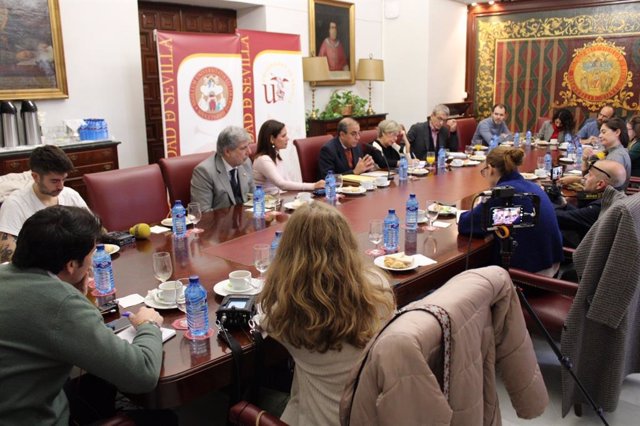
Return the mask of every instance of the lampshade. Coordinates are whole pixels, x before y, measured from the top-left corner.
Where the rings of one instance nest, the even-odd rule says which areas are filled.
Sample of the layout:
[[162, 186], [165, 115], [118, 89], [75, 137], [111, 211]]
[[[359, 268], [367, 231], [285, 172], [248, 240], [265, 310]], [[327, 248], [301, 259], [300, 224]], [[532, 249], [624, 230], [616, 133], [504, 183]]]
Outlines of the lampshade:
[[323, 56], [318, 56], [314, 57], [308, 57], [302, 58], [303, 68], [303, 80], [305, 81], [312, 82], [328, 80], [330, 79], [329, 68], [327, 58]]
[[366, 59], [359, 59], [357, 68], [356, 77], [357, 80], [384, 81], [384, 73], [383, 60], [377, 59], [373, 59], [370, 58]]

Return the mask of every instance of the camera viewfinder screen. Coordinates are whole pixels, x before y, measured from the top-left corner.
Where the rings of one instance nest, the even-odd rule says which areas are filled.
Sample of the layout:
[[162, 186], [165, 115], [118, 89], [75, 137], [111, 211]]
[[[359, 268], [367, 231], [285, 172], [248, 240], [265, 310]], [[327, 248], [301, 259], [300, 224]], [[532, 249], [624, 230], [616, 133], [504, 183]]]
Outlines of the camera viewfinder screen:
[[238, 309], [244, 309], [246, 306], [246, 300], [240, 299], [230, 299], [228, 303], [228, 308], [231, 309], [233, 308]]
[[492, 225], [496, 226], [499, 225], [510, 225], [519, 224], [522, 218], [521, 207], [515, 206], [517, 207], [498, 207], [492, 208], [491, 212], [492, 218]]

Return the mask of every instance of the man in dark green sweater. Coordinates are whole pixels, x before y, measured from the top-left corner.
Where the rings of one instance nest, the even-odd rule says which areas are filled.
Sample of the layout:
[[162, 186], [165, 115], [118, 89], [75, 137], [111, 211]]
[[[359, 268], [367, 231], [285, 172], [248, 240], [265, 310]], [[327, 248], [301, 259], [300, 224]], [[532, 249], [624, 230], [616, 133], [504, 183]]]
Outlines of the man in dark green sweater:
[[74, 365], [114, 385], [124, 392], [141, 393], [151, 391], [156, 385], [162, 364], [162, 344], [160, 328], [163, 318], [154, 310], [144, 307], [129, 318], [138, 332], [132, 344], [122, 340], [106, 327], [98, 310], [85, 296], [87, 280], [96, 241], [101, 229], [100, 221], [85, 209], [75, 207], [53, 206], [37, 212], [25, 222], [18, 236], [12, 263], [0, 266], [0, 424], [44, 424], [67, 425], [69, 421], [69, 405], [63, 388]]

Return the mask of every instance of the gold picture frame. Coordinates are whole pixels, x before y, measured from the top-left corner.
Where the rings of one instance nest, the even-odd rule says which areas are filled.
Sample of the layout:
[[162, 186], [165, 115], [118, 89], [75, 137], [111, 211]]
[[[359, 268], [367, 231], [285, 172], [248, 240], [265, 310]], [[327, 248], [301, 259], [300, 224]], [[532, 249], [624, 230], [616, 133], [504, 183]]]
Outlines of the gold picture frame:
[[330, 80], [315, 82], [319, 86], [351, 85], [355, 84], [355, 4], [333, 0], [309, 0], [309, 10], [310, 56], [326, 56], [329, 62], [330, 74]]
[[0, 76], [0, 100], [43, 99], [51, 99], [68, 98], [68, 94], [58, 0], [32, 0], [28, 2], [21, 0], [5, 0], [0, 7]]

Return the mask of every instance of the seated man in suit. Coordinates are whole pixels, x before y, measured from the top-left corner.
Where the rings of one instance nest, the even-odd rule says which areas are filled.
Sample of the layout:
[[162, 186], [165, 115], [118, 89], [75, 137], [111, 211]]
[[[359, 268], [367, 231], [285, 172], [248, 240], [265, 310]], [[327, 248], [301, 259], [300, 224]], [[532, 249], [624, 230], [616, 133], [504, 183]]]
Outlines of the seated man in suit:
[[472, 143], [474, 144], [478, 143], [488, 146], [494, 136], [498, 136], [498, 142], [502, 142], [506, 140], [510, 137], [511, 133], [504, 122], [507, 116], [505, 104], [496, 104], [493, 107], [491, 116], [481, 121], [480, 121], [472, 138]]
[[599, 112], [596, 119], [592, 118], [587, 120], [578, 132], [577, 135], [580, 139], [581, 143], [586, 144], [592, 144], [597, 142], [600, 132], [600, 126], [614, 116], [614, 109], [610, 106], [603, 106]]
[[601, 209], [602, 195], [608, 186], [618, 190], [620, 197], [625, 197], [624, 192], [619, 189], [624, 186], [627, 176], [625, 168], [621, 163], [610, 160], [602, 160], [592, 163], [583, 179], [584, 185], [583, 195], [578, 194], [578, 207], [567, 204], [563, 198], [561, 204], [555, 211], [559, 226], [563, 236], [563, 246], [575, 248], [580, 242], [598, 218]]
[[411, 126], [406, 136], [410, 142], [412, 151], [416, 158], [423, 160], [426, 158], [428, 150], [436, 152], [441, 148], [448, 149], [453, 152], [458, 150], [458, 141], [456, 131], [456, 122], [454, 119], [448, 120], [450, 110], [446, 105], [440, 104], [435, 106], [430, 116], [428, 117], [426, 122], [418, 123]]
[[219, 135], [217, 141], [217, 152], [202, 162], [194, 168], [191, 181], [191, 201], [200, 203], [202, 212], [228, 207], [246, 202], [248, 198], [248, 193], [253, 192], [254, 187], [251, 161], [249, 157], [249, 150], [250, 136], [245, 129], [235, 126], [227, 126]]
[[64, 185], [67, 175], [74, 170], [73, 164], [64, 151], [56, 146], [46, 145], [34, 149], [29, 158], [29, 165], [34, 182], [34, 184], [13, 192], [5, 201], [0, 209], [0, 262], [10, 261], [15, 247], [16, 239], [24, 222], [36, 212], [49, 206], [58, 205], [74, 206], [87, 208], [86, 203], [76, 191]]
[[374, 161], [370, 155], [363, 155], [362, 149], [359, 145], [360, 135], [360, 127], [358, 122], [351, 118], [344, 118], [338, 123], [337, 130], [337, 136], [327, 142], [321, 149], [319, 157], [319, 179], [323, 179], [330, 169], [337, 174], [360, 174], [373, 169], [375, 165]]

